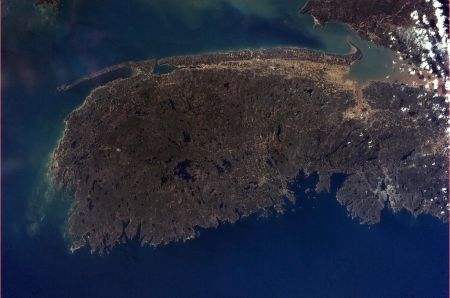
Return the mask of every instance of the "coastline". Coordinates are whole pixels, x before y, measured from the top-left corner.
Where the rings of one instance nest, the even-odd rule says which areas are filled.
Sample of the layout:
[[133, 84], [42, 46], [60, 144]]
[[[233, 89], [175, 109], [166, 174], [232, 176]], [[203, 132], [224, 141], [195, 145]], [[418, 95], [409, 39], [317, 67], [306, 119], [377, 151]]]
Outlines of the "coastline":
[[[163, 94], [173, 99], [168, 99], [176, 116], [188, 126], [190, 120], [185, 117], [188, 114], [180, 113], [174, 106], [183, 106], [186, 102], [182, 100], [185, 88], [177, 85], [183, 82], [183, 77], [194, 79], [202, 79], [202, 72], [220, 81], [215, 85], [210, 78], [206, 87], [205, 85], [204, 90], [212, 86], [221, 86], [220, 80], [226, 78], [229, 73], [234, 73], [234, 76], [245, 76], [247, 74], [257, 82], [261, 79], [276, 78], [289, 85], [296, 82], [296, 87], [285, 87], [284, 91], [297, 89], [300, 91], [303, 89], [298, 87], [307, 84], [309, 87], [303, 90], [315, 90], [314, 95], [332, 101], [335, 108], [339, 107], [336, 115], [330, 111], [327, 114], [331, 119], [338, 118], [344, 122], [343, 130], [335, 133], [343, 134], [342, 138], [346, 139], [350, 145], [349, 136], [356, 130], [363, 129], [371, 117], [376, 117], [374, 121], [386, 121], [390, 123], [392, 119], [385, 120], [386, 115], [380, 111], [385, 111], [388, 115], [401, 109], [390, 103], [390, 96], [382, 93], [388, 89], [405, 101], [407, 100], [412, 106], [416, 104], [412, 98], [405, 97], [404, 86], [373, 81], [364, 89], [355, 82], [343, 79], [350, 69], [351, 64], [362, 56], [358, 50], [349, 55], [324, 54], [319, 52], [301, 50], [292, 48], [273, 48], [264, 50], [243, 50], [238, 52], [213, 53], [207, 55], [175, 56], [154, 61], [152, 65], [170, 65], [176, 69], [173, 73], [160, 75], [153, 74], [153, 67], [147, 71], [137, 71], [134, 77], [112, 81], [92, 92], [80, 108], [78, 108], [67, 117], [66, 126], [71, 128], [66, 130], [62, 141], [56, 149], [51, 170], [57, 186], [60, 189], [76, 190], [76, 199], [74, 205], [77, 209], [69, 216], [71, 223], [70, 230], [77, 240], [74, 241], [74, 248], [87, 244], [90, 245], [93, 251], [107, 252], [117, 244], [117, 238], [124, 233], [132, 237], [136, 230], [140, 230], [142, 225], [143, 237], [148, 237], [147, 241], [151, 246], [191, 238], [196, 234], [192, 231], [192, 223], [189, 215], [183, 213], [185, 211], [189, 213], [194, 204], [205, 202], [210, 195], [203, 195], [203, 189], [195, 186], [195, 179], [188, 173], [187, 178], [177, 173], [181, 168], [180, 164], [170, 166], [158, 166], [169, 157], [160, 156], [161, 152], [173, 153], [165, 165], [172, 162], [172, 157], [177, 156], [175, 159], [189, 161], [185, 167], [190, 167], [191, 156], [197, 156], [194, 160], [199, 165], [195, 167], [200, 170], [195, 170], [196, 176], [204, 182], [205, 187], [208, 188], [209, 181], [215, 185], [215, 180], [205, 180], [210, 175], [210, 170], [206, 170], [210, 166], [201, 162], [203, 157], [198, 157], [198, 153], [206, 153], [204, 146], [216, 146], [211, 138], [201, 133], [193, 133], [197, 138], [210, 140], [209, 142], [200, 141], [204, 148], [199, 151], [196, 148], [186, 144], [185, 151], [180, 150], [181, 146], [170, 138], [176, 138], [179, 132], [176, 126], [153, 128], [148, 132], [147, 127], [137, 128], [135, 132], [146, 131], [145, 140], [151, 140], [150, 136], [154, 135], [159, 140], [159, 134], [170, 135], [168, 144], [161, 140], [161, 143], [151, 142], [156, 151], [145, 151], [145, 154], [152, 154], [144, 160], [155, 161], [148, 164], [148, 167], [154, 167], [150, 170], [145, 165], [143, 169], [139, 170], [141, 164], [134, 163], [142, 157], [132, 155], [137, 151], [128, 147], [133, 144], [128, 142], [122, 144], [109, 142], [117, 138], [113, 136], [103, 138], [98, 132], [105, 132], [107, 136], [120, 131], [106, 133], [109, 129], [122, 127], [120, 123], [122, 118], [127, 123], [126, 119], [136, 119], [138, 124], [141, 123], [136, 117], [147, 117], [154, 113], [149, 103], [157, 99], [159, 107], [166, 100], [161, 96], [152, 96], [153, 93]], [[332, 169], [348, 174], [356, 170], [356, 176], [350, 179], [361, 179], [361, 180], [353, 180], [352, 184], [346, 184], [346, 187], [339, 191], [338, 200], [348, 208], [352, 216], [358, 216], [363, 223], [375, 223], [379, 221], [379, 211], [384, 208], [388, 197], [390, 204], [398, 204], [390, 206], [396, 210], [404, 208], [414, 213], [430, 213], [444, 219], [440, 212], [440, 200], [432, 204], [424, 205], [423, 208], [413, 209], [411, 202], [401, 193], [395, 193], [390, 188], [399, 188], [397, 184], [391, 186], [391, 176], [396, 175], [396, 167], [392, 168], [393, 164], [384, 164], [384, 173], [380, 173], [382, 177], [386, 176], [387, 190], [379, 188], [380, 186], [370, 185], [365, 177], [365, 171], [382, 171], [378, 166], [369, 162], [374, 159], [371, 157], [373, 154], [382, 154], [383, 150], [373, 151], [369, 141], [368, 152], [365, 147], [355, 147], [355, 150], [363, 150], [359, 154], [361, 156], [367, 155], [367, 160], [358, 157], [353, 161], [351, 159], [348, 164], [341, 164], [344, 159], [336, 159], [333, 162], [338, 164], [332, 166], [330, 160], [330, 167], [320, 164], [311, 163], [314, 160], [320, 160], [320, 157], [302, 160], [308, 156], [303, 154], [289, 153], [288, 148], [277, 149], [273, 152], [288, 150], [279, 157], [287, 162], [290, 158], [283, 157], [285, 153], [296, 161], [290, 161], [281, 168], [286, 172], [283, 175], [279, 172], [280, 178], [270, 176], [271, 171], [259, 163], [255, 163], [250, 168], [258, 168], [262, 171], [260, 174], [263, 178], [262, 182], [249, 182], [244, 179], [233, 180], [237, 189], [227, 189], [232, 192], [229, 195], [224, 188], [225, 197], [235, 197], [234, 191], [239, 192], [241, 188], [249, 189], [243, 184], [247, 183], [256, 183], [258, 187], [262, 187], [260, 191], [267, 193], [264, 187], [279, 190], [279, 194], [291, 199], [291, 195], [285, 190], [285, 179], [288, 179], [300, 167], [320, 172], [320, 176], [325, 175], [324, 182]], [[165, 219], [171, 217], [164, 215], [167, 208], [163, 203], [147, 201], [143, 195], [137, 202], [127, 200], [128, 209], [110, 210], [107, 207], [102, 207], [102, 194], [93, 194], [99, 181], [116, 181], [118, 173], [128, 173], [128, 168], [119, 171], [113, 167], [122, 165], [135, 164], [134, 172], [138, 170], [144, 173], [147, 186], [152, 188], [144, 191], [143, 193], [153, 193], [164, 197], [161, 202], [169, 201], [169, 204], [179, 204], [182, 201], [190, 207], [187, 209], [175, 209], [180, 212], [180, 225], [166, 223]], [[240, 218], [251, 214], [257, 210], [273, 206], [277, 210], [284, 210], [268, 189], [269, 197], [273, 201], [266, 202], [267, 198], [260, 198], [261, 202], [255, 201], [250, 203], [255, 207], [246, 207], [240, 211], [236, 208], [230, 213], [226, 211], [224, 214], [220, 210], [213, 211], [214, 216], [207, 213], [196, 216], [203, 220], [193, 225], [206, 228], [219, 226], [220, 222], [236, 222]], [[414, 134], [410, 137], [410, 144], [404, 144], [413, 148], [412, 153], [418, 148], [424, 137], [429, 137], [420, 131], [408, 131], [406, 123], [411, 123], [407, 115], [396, 114], [397, 120], [405, 124], [403, 133]], [[291, 131], [296, 125], [300, 125], [302, 117], [297, 117], [297, 114], [283, 112], [283, 107], [278, 107], [282, 114], [292, 120], [282, 126], [290, 129], [284, 130], [283, 134], [288, 134], [289, 137], [285, 137], [295, 143], [300, 142], [297, 139], [299, 130], [297, 130], [297, 134]], [[141, 203], [140, 211], [145, 204], [160, 204], [160, 206], [149, 206], [143, 209], [154, 210], [154, 218], [145, 217], [147, 220], [154, 220], [150, 227], [150, 222], [146, 226], [144, 220], [134, 215], [142, 213], [139, 211], [135, 214], [129, 208]], [[331, 144], [317, 148], [317, 152], [324, 151], [323, 154], [327, 157], [336, 153], [341, 148], [346, 152], [345, 147], [342, 147], [341, 138], [328, 140]], [[84, 161], [86, 156], [96, 157], [96, 154], [109, 160], [104, 162], [105, 166], [100, 168], [105, 174], [98, 174], [97, 166], [88, 167], [92, 159], [86, 159], [87, 161], [79, 164], [82, 167], [79, 168], [77, 160], [81, 158]], [[314, 110], [316, 105], [320, 105], [322, 101], [309, 100], [302, 95], [297, 95], [297, 100], [291, 102], [292, 105], [299, 105], [296, 109], [301, 111], [304, 107], [301, 106], [305, 101], [306, 106]], [[383, 131], [374, 130], [370, 126], [364, 130], [364, 135], [368, 129], [371, 128], [367, 138], [378, 140], [377, 142], [387, 142], [390, 147], [393, 141], [381, 136]], [[91, 115], [87, 118], [89, 121], [95, 121], [95, 117], [91, 112], [98, 113], [102, 120], [94, 123], [102, 123], [107, 126], [99, 130], [89, 127], [90, 124], [82, 119], [85, 119], [84, 115]], [[185, 182], [176, 178], [170, 180], [171, 183], [165, 191], [163, 187], [167, 181], [164, 175], [171, 175], [164, 172], [173, 166], [175, 167], [175, 175], [189, 181]], [[194, 191], [192, 191], [192, 198], [188, 200], [175, 194], [185, 192], [185, 187], [198, 190], [198, 196], [203, 199], [195, 201]], [[366, 187], [374, 187], [374, 196], [362, 199], [358, 195], [350, 195], [351, 192], [357, 194]], [[141, 191], [141, 189], [135, 189], [132, 182], [127, 183], [120, 179], [120, 182], [114, 182], [116, 191], [121, 184], [126, 188], [131, 187], [126, 193]], [[92, 222], [93, 227], [96, 227], [96, 218], [104, 218], [108, 222], [100, 226], [106, 231], [90, 230], [91, 226], [84, 221]], [[267, 141], [261, 140], [270, 145], [274, 137], [270, 135], [271, 127], [264, 128], [259, 134], [267, 134]], [[401, 152], [409, 149], [400, 147], [397, 148], [392, 147], [391, 150], [399, 150], [395, 153], [403, 162], [406, 158], [401, 157], [406, 154], [407, 157], [411, 155]], [[233, 152], [234, 147], [226, 149], [227, 142], [223, 141], [225, 147], [221, 149], [222, 140], [218, 148], [208, 150], [209, 154], [223, 150]], [[202, 96], [192, 97], [192, 100], [198, 99], [200, 102], [192, 102], [192, 105], [197, 105], [203, 109], [209, 103], [201, 100]], [[258, 127], [264, 124], [254, 120], [259, 114], [246, 116], [252, 124], [252, 127]], [[220, 113], [224, 123], [234, 123], [226, 118], [236, 114], [240, 115], [242, 111], [238, 109], [236, 113], [224, 114]], [[242, 169], [239, 175], [247, 177], [244, 170], [250, 166], [239, 166], [239, 160], [233, 157], [233, 163], [237, 163], [236, 169]], [[264, 156], [269, 153], [257, 146], [250, 150], [255, 150], [255, 156]], [[217, 176], [225, 171], [224, 168], [231, 169], [231, 164], [227, 158], [222, 168], [220, 165]], [[230, 97], [222, 102], [230, 107], [239, 105], [228, 104], [229, 99], [231, 102], [243, 100], [240, 97]], [[173, 232], [179, 230], [181, 233], [159, 232], [152, 227], [161, 225], [160, 231], [170, 231], [170, 225], [174, 225]], [[162, 171], [161, 185], [158, 176], [151, 177], [145, 174], [148, 171], [158, 173]], [[159, 123], [166, 123], [166, 119], [157, 118], [164, 114], [150, 118], [157, 122], [154, 123], [158, 127]], [[104, 189], [104, 194], [116, 192], [108, 186], [98, 186], [98, 189]], [[420, 90], [411, 87], [406, 91], [408, 95], [420, 93]], [[354, 106], [348, 100], [343, 100], [352, 93], [356, 101]], [[138, 110], [134, 118], [126, 114], [137, 108]], [[434, 131], [435, 137], [440, 138], [440, 123], [437, 123], [439, 130]], [[429, 105], [429, 94], [422, 100], [425, 105]], [[119, 207], [128, 195], [125, 195], [116, 203]], [[116, 221], [123, 221], [124, 225], [121, 232]], [[294, 99], [288, 94], [281, 93], [281, 98]], [[95, 205], [91, 198], [95, 197], [100, 207], [94, 208]], [[81, 138], [78, 132], [80, 130], [92, 133], [85, 134]], [[336, 149], [327, 154], [327, 147], [336, 147]], [[392, 128], [401, 131], [403, 126], [394, 125]], [[91, 210], [98, 210], [101, 214], [91, 215]], [[402, 184], [409, 184], [405, 177], [401, 177]], [[211, 156], [209, 159], [216, 160], [222, 158], [220, 156]], [[186, 92], [197, 92], [197, 88], [187, 89]], [[357, 136], [352, 137], [357, 144], [361, 142]], [[107, 212], [115, 212], [120, 215], [119, 218], [114, 217], [114, 213], [106, 214]], [[248, 91], [250, 95], [252, 92], [262, 91], [260, 87], [252, 91]], [[433, 195], [437, 191], [435, 186], [430, 190]], [[279, 161], [271, 155], [267, 159], [275, 159], [276, 165]], [[216, 70], [223, 75], [219, 77], [213, 72]], [[254, 104], [260, 105], [265, 103], [257, 100]], [[135, 67], [138, 69], [142, 66], [137, 61]], [[203, 132], [208, 131], [200, 127], [195, 128]], [[158, 146], [167, 146], [160, 152]], [[248, 198], [252, 198], [252, 192], [247, 192]], [[230, 83], [225, 83], [224, 88], [228, 89]], [[133, 180], [133, 175], [123, 176]], [[142, 65], [144, 67], [149, 65], [145, 60]], [[195, 86], [206, 83], [201, 80]], [[322, 108], [318, 109], [316, 114], [322, 113]], [[225, 138], [228, 135], [224, 132], [220, 135]], [[131, 131], [126, 134], [133, 139]], [[120, 161], [122, 158], [131, 158], [130, 160]], [[323, 96], [316, 95], [317, 92], [324, 93]], [[384, 156], [383, 159], [390, 160], [391, 157]], [[233, 83], [240, 90], [239, 83]], [[309, 152], [309, 148], [304, 148], [305, 153]], [[301, 142], [293, 148], [301, 147]], [[87, 178], [79, 176], [82, 172]], [[280, 147], [283, 143], [273, 144]], [[229, 204], [231, 201], [226, 201], [222, 204]], [[322, 103], [322, 106], [327, 106], [327, 102]], [[87, 196], [88, 206], [84, 199]], [[141, 110], [144, 109], [143, 116], [141, 116]], [[219, 186], [211, 186], [213, 190]], [[273, 167], [273, 162], [267, 163]], [[90, 139], [98, 140], [93, 143]], [[113, 153], [115, 146], [117, 153]], [[353, 166], [354, 170], [347, 170]], [[107, 239], [101, 235], [108, 235]], [[361, 130], [360, 137], [363, 135], [363, 131]], [[138, 137], [140, 141], [144, 136]], [[242, 181], [242, 186], [237, 181]], [[313, 91], [309, 93], [311, 98]], [[129, 127], [125, 123], [123, 127]], [[176, 145], [176, 148], [168, 149]], [[171, 203], [174, 200], [179, 203]], [[211, 208], [215, 203], [211, 202]], [[231, 140], [229, 145], [234, 144]], [[172, 91], [176, 94], [170, 95]], [[127, 96], [136, 95], [131, 98]], [[121, 110], [129, 112], [122, 113]], [[109, 159], [117, 160], [112, 162]], [[343, 96], [342, 102], [339, 100]], [[109, 109], [109, 113], [104, 112]], [[210, 129], [220, 129], [219, 127]], [[435, 157], [440, 158], [440, 154]], [[352, 192], [352, 188], [357, 189]], [[205, 110], [204, 115], [209, 109]], [[421, 114], [416, 117], [422, 117]], [[73, 149], [77, 147], [82, 149]], [[262, 94], [257, 95], [264, 97]], [[139, 94], [145, 95], [140, 97]], [[158, 89], [163, 88], [164, 91]], [[163, 133], [161, 131], [168, 130]], [[241, 155], [240, 152], [235, 153]], [[251, 97], [248, 100], [253, 100]]]
[[[333, 195], [323, 192], [306, 199], [299, 190], [295, 206], [288, 205], [286, 214], [246, 218], [233, 224], [221, 223], [218, 227], [199, 231], [201, 236], [192, 241], [174, 243], [156, 248], [148, 246], [142, 248], [138, 238], [116, 246], [107, 257], [92, 253], [85, 247], [71, 253], [67, 218], [73, 198], [70, 194], [54, 196], [50, 203], [38, 187], [47, 177], [47, 168], [41, 170], [59, 144], [65, 131], [64, 120], [71, 112], [84, 104], [86, 98], [99, 86], [107, 83], [112, 75], [104, 75], [82, 83], [67, 91], [56, 92], [57, 86], [81, 78], [95, 70], [129, 61], [197, 54], [277, 47], [297, 47], [342, 54], [352, 51], [345, 39], [356, 34], [343, 24], [326, 24], [320, 27], [315, 26], [313, 16], [298, 15], [298, 1], [263, 1], [270, 10], [269, 18], [254, 15], [252, 9], [243, 11], [222, 3], [215, 8], [194, 6], [194, 1], [157, 5], [155, 1], [139, 1], [130, 5], [126, 2], [113, 0], [107, 4], [95, 1], [84, 1], [62, 5], [57, 17], [50, 16], [51, 28], [48, 21], [37, 19], [48, 15], [34, 10], [33, 1], [19, 0], [6, 3], [3, 36], [4, 57], [3, 96], [3, 155], [2, 215], [3, 255], [2, 296], [27, 297], [63, 297], [69, 294], [78, 297], [150, 296], [155, 297], [232, 297], [239, 293], [244, 296], [298, 297], [302, 296], [419, 297], [448, 297], [448, 226], [430, 215], [415, 216], [408, 212], [395, 213], [386, 207], [382, 212], [380, 224], [361, 225], [350, 217]], [[392, 69], [377, 70], [392, 60], [372, 46], [364, 58], [375, 61], [360, 66], [362, 77], [385, 79]], [[36, 235], [29, 234], [27, 216], [42, 209], [47, 211]], [[242, 6], [251, 5], [260, 6], [259, 1], [244, 1]], [[133, 75], [133, 71], [119, 70], [126, 77]]]

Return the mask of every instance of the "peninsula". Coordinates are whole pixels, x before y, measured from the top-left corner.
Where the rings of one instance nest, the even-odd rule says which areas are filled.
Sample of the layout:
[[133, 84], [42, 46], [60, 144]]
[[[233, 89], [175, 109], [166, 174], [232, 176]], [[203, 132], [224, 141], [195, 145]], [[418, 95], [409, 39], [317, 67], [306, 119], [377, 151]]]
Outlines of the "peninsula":
[[[139, 234], [142, 243], [155, 246], [196, 237], [198, 228], [213, 228], [223, 222], [233, 223], [242, 218], [269, 208], [283, 213], [287, 201], [295, 202], [295, 198], [288, 185], [300, 172], [318, 174], [320, 178], [315, 191], [328, 191], [331, 176], [336, 173], [349, 175], [337, 193], [337, 200], [348, 209], [349, 214], [364, 223], [377, 223], [382, 209], [407, 210], [415, 215], [426, 213], [447, 221], [448, 152], [447, 145], [447, 107], [444, 99], [423, 89], [387, 82], [372, 82], [361, 85], [347, 78], [350, 66], [361, 55], [359, 51], [346, 55], [335, 55], [295, 48], [273, 48], [166, 58], [125, 64], [133, 68], [133, 76], [114, 80], [93, 90], [84, 103], [67, 117], [63, 136], [55, 150], [49, 172], [56, 188], [74, 194], [68, 218], [68, 233], [72, 240], [72, 250], [88, 245], [92, 251], [107, 252], [116, 245]], [[170, 70], [164, 72], [154, 71], [165, 66]]]

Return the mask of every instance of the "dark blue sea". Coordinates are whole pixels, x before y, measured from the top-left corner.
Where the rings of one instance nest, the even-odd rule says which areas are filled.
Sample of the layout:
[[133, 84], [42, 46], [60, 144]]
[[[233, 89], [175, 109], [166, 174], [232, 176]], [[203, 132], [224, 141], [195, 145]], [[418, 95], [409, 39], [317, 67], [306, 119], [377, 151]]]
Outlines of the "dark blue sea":
[[449, 247], [448, 225], [428, 216], [414, 218], [405, 212], [393, 214], [386, 210], [380, 224], [368, 226], [351, 219], [335, 199], [335, 192], [345, 177], [334, 176], [331, 193], [305, 193], [305, 189], [314, 185], [318, 177], [300, 175], [291, 185], [299, 201], [283, 215], [253, 216], [234, 225], [224, 224], [217, 229], [200, 231], [200, 238], [157, 248], [140, 247], [137, 240], [118, 246], [107, 256], [92, 255], [85, 248], [71, 254], [64, 234], [65, 220], [70, 198], [50, 191], [45, 173], [50, 155], [62, 133], [64, 118], [81, 103], [92, 88], [111, 78], [105, 78], [84, 84], [66, 93], [56, 92], [57, 86], [70, 82], [104, 67], [125, 61], [212, 51], [275, 46], [295, 46], [340, 53], [349, 51], [347, 38], [354, 40], [363, 50], [365, 57], [355, 68], [355, 73], [366, 79], [388, 74], [390, 53], [360, 40], [345, 25], [333, 24], [314, 29], [312, 17], [297, 14], [305, 0], [128, 0], [93, 1], [85, 0], [64, 1], [58, 11], [44, 7], [35, 7], [30, 0], [3, 0], [2, 5], [2, 224], [2, 297], [448, 297], [449, 263], [448, 251]]

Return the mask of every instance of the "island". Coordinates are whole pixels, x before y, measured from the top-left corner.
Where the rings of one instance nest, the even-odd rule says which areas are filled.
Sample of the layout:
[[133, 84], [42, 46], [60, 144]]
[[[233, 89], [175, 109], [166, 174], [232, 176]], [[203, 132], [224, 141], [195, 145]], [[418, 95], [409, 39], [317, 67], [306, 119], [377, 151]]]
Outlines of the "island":
[[61, 5], [60, 0], [35, 0], [35, 5], [38, 6], [47, 6], [52, 7], [58, 9], [60, 6]]
[[335, 196], [352, 216], [367, 224], [377, 223], [384, 207], [395, 211], [406, 210], [415, 215], [430, 214], [447, 222], [448, 182], [447, 106], [444, 98], [424, 89], [393, 82], [372, 82], [360, 84], [347, 78], [351, 64], [362, 56], [358, 49], [347, 55], [337, 55], [295, 48], [272, 48], [174, 57], [121, 64], [131, 68], [133, 76], [114, 80], [93, 90], [81, 105], [66, 118], [64, 132], [53, 155], [49, 175], [56, 188], [73, 196], [68, 218], [68, 232], [73, 250], [86, 246], [93, 252], [107, 253], [116, 245], [138, 235], [142, 244], [155, 246], [195, 238], [200, 228], [213, 228], [224, 222], [233, 223], [252, 214], [262, 213], [266, 210], [282, 213], [288, 204], [297, 200], [289, 186], [299, 173], [320, 175], [315, 191], [328, 191], [333, 174], [343, 174], [347, 177]]

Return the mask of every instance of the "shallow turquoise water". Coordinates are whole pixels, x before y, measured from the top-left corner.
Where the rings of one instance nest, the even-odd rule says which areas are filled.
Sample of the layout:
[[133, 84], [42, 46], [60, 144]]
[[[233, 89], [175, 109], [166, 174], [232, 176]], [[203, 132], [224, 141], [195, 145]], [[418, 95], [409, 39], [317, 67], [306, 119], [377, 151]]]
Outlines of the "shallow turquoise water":
[[314, 29], [312, 18], [296, 14], [304, 1], [283, 0], [245, 1], [165, 1], [159, 0], [110, 1], [106, 4], [95, 1], [75, 1], [62, 7], [59, 15], [37, 10], [25, 0], [3, 2], [2, 137], [2, 229], [3, 297], [75, 297], [84, 296], [118, 297], [151, 295], [155, 297], [300, 297], [410, 297], [446, 297], [448, 292], [448, 226], [428, 217], [414, 219], [405, 214], [397, 216], [386, 213], [381, 224], [369, 227], [360, 225], [346, 216], [344, 209], [335, 202], [332, 194], [309, 200], [297, 189], [300, 200], [295, 212], [267, 219], [250, 218], [232, 226], [224, 225], [217, 230], [203, 231], [200, 238], [184, 244], [174, 244], [159, 249], [139, 248], [135, 242], [120, 247], [107, 257], [92, 256], [84, 250], [74, 254], [69, 253], [62, 234], [68, 201], [47, 191], [45, 174], [48, 158], [62, 131], [64, 117], [75, 108], [99, 81], [85, 84], [67, 93], [56, 93], [56, 87], [106, 66], [125, 61], [210, 51], [287, 45], [344, 53], [350, 49], [346, 41], [349, 36], [362, 46], [366, 59], [357, 64], [353, 74], [366, 79], [384, 77], [390, 70], [379, 66], [389, 65], [389, 54], [384, 51], [371, 51], [369, 44], [358, 41], [345, 25], [334, 24]]

